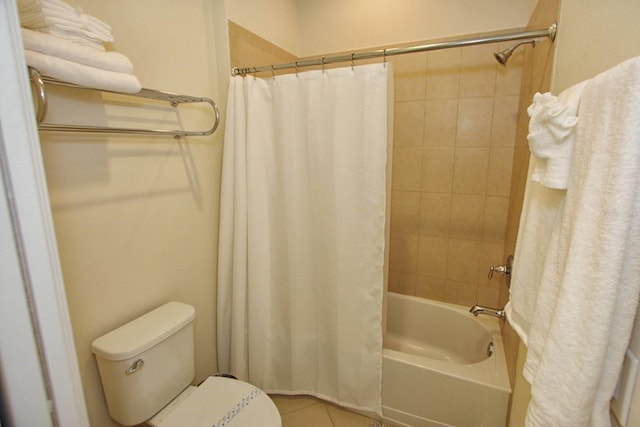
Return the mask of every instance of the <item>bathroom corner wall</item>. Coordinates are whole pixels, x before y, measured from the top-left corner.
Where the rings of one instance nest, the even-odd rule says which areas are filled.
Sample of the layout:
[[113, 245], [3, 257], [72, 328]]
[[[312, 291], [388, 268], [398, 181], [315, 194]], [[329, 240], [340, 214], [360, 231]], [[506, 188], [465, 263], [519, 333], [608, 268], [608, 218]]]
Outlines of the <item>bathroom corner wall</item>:
[[[228, 21], [228, 26], [231, 66], [237, 68], [260, 66], [283, 63], [288, 63], [298, 60], [296, 56], [272, 43], [253, 33], [232, 21]], [[266, 76], [271, 75], [271, 73], [261, 73], [256, 76]], [[278, 72], [275, 74], [281, 74], [284, 72]]]
[[494, 61], [493, 53], [509, 45], [500, 44], [458, 48], [394, 57], [396, 102], [395, 109], [391, 225], [389, 291], [471, 306], [475, 302], [493, 307], [498, 305], [501, 279], [497, 274], [491, 281], [487, 276], [489, 266], [502, 264], [510, 195], [511, 178], [523, 54], [526, 49], [517, 50], [506, 68]]
[[[94, 339], [120, 325], [170, 300], [184, 301], [196, 307], [196, 382], [216, 372], [215, 337], [217, 242], [222, 134], [220, 130], [210, 137], [189, 137], [179, 141], [171, 137], [113, 136], [82, 134], [41, 133], [42, 151], [80, 373], [91, 425], [103, 427], [116, 425], [108, 415], [95, 360], [90, 347]], [[209, 97], [222, 105], [226, 94], [218, 90], [217, 62], [226, 60], [215, 50], [215, 2], [188, 0], [177, 2], [166, 0], [115, 1], [78, 0], [70, 2], [111, 25], [115, 39], [112, 48], [128, 56], [134, 65], [134, 71], [144, 87], [184, 94]], [[118, 99], [95, 92], [59, 90], [51, 94], [50, 121], [136, 127], [208, 129], [214, 117], [208, 107], [181, 106], [178, 114], [168, 106], [155, 103], [146, 107], [125, 108]]]

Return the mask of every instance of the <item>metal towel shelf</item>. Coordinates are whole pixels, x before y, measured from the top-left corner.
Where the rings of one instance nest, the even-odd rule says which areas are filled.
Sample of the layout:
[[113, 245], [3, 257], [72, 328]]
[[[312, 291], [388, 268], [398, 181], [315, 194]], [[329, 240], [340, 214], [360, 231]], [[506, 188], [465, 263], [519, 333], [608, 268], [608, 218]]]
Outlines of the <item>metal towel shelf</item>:
[[[36, 117], [39, 130], [45, 131], [88, 133], [123, 134], [148, 135], [163, 135], [172, 136], [178, 139], [184, 136], [205, 136], [213, 134], [220, 124], [220, 112], [215, 102], [209, 98], [181, 95], [144, 88], [136, 93], [124, 93], [85, 87], [62, 81], [42, 75], [33, 67], [28, 67], [30, 77], [36, 86], [37, 94], [37, 108]], [[47, 107], [46, 83], [47, 84], [83, 89], [98, 90], [102, 92], [134, 97], [150, 99], [169, 102], [171, 106], [175, 107], [185, 103], [208, 103], [215, 113], [215, 122], [209, 130], [201, 131], [162, 130], [92, 126], [43, 123]]]

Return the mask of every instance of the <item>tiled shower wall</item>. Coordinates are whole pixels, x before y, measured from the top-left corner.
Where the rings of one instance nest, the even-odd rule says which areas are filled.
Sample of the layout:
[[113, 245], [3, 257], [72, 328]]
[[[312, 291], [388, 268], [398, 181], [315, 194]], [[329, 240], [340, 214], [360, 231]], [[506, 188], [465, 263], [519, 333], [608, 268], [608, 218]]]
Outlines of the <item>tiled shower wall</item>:
[[497, 277], [488, 280], [488, 266], [502, 264], [506, 229], [522, 66], [522, 50], [512, 57], [507, 67], [500, 66], [493, 58], [493, 52], [507, 45], [481, 45], [393, 57], [395, 69], [395, 105], [389, 287], [391, 291], [465, 305], [475, 302], [497, 307], [501, 280]]
[[[394, 64], [395, 92], [389, 289], [396, 292], [471, 306], [475, 302], [497, 307], [500, 279], [487, 280], [488, 266], [502, 264], [508, 208], [523, 53], [517, 50], [506, 69], [493, 59], [493, 51], [507, 47], [503, 45], [476, 46], [397, 56], [389, 59]], [[238, 67], [294, 61], [298, 59], [230, 22], [231, 63]]]

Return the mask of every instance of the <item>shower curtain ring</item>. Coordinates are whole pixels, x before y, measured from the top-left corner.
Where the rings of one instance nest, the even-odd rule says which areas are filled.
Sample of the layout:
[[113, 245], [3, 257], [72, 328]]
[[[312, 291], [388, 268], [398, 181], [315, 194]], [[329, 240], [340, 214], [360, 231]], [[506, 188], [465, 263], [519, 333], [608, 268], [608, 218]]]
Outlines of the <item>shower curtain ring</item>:
[[386, 68], [387, 60], [387, 50], [386, 47], [383, 51], [383, 63], [385, 68]]
[[321, 57], [321, 63], [323, 75], [325, 72], [325, 57], [323, 57], [325, 56]]
[[275, 80], [275, 66], [273, 65], [271, 65], [271, 69], [272, 79]]
[[353, 72], [354, 70], [354, 65], [355, 57], [354, 59], [355, 53], [352, 53], [351, 56], [351, 67]]
[[295, 67], [295, 71], [296, 77], [299, 77], [298, 72], [298, 61], [295, 61], [294, 63]]

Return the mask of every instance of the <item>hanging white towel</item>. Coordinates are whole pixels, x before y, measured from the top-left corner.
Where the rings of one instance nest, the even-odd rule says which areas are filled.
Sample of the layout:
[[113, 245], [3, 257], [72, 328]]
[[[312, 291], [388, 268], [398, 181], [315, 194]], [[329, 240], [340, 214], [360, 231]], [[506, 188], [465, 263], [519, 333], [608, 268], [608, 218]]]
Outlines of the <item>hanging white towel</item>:
[[66, 60], [93, 67], [109, 71], [113, 71], [121, 73], [133, 73], [133, 66], [129, 59], [121, 53], [112, 51], [108, 52], [100, 51], [73, 43], [63, 39], [40, 32], [22, 28], [22, 36], [24, 48], [33, 51], [61, 58]]
[[531, 321], [537, 302], [542, 271], [549, 248], [552, 230], [556, 227], [563, 209], [574, 141], [580, 95], [584, 87], [585, 81], [564, 91], [557, 97], [548, 93], [535, 95], [532, 103], [528, 110], [530, 120], [528, 137], [532, 154], [530, 158], [528, 177], [516, 246], [510, 293], [510, 300], [504, 308], [510, 323], [526, 345]]
[[35, 68], [48, 76], [71, 83], [92, 88], [127, 93], [138, 93], [141, 89], [141, 85], [136, 76], [132, 74], [109, 71], [85, 65], [53, 56], [25, 49], [25, 56], [27, 64]]
[[523, 373], [531, 385], [531, 399], [526, 418], [526, 427], [606, 427], [610, 425], [609, 406], [633, 325], [640, 289], [640, 58], [634, 58], [586, 82], [581, 96], [575, 148], [564, 209], [552, 234], [538, 289], [537, 299], [528, 336], [528, 350]]

